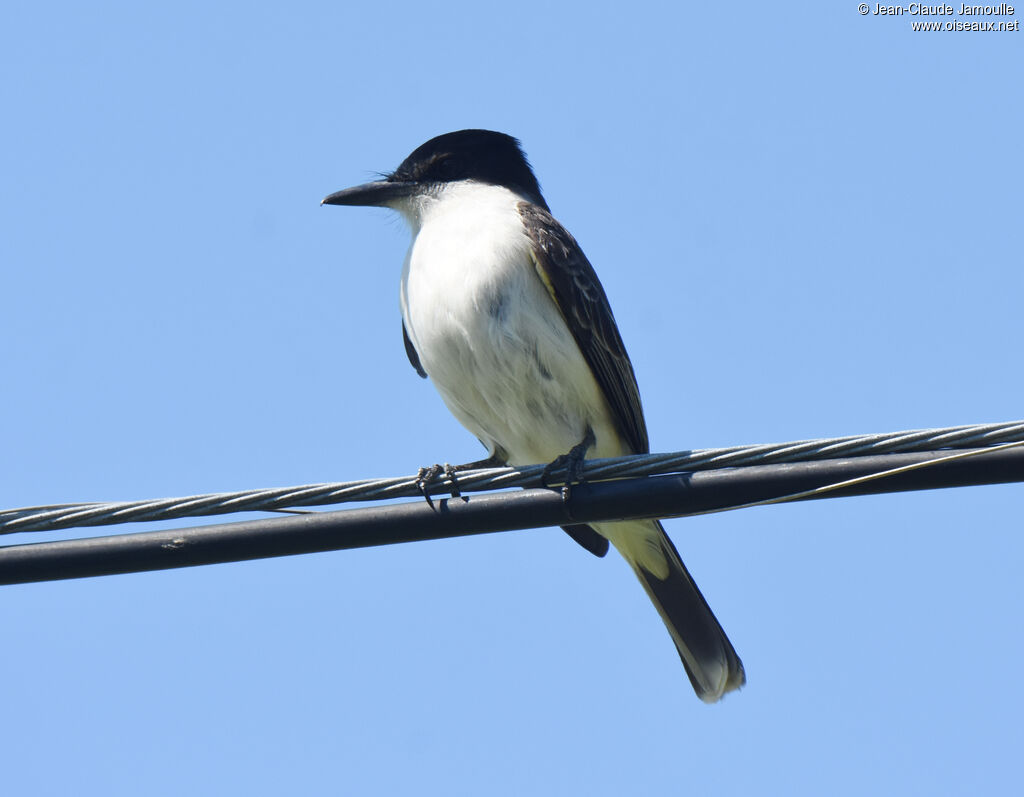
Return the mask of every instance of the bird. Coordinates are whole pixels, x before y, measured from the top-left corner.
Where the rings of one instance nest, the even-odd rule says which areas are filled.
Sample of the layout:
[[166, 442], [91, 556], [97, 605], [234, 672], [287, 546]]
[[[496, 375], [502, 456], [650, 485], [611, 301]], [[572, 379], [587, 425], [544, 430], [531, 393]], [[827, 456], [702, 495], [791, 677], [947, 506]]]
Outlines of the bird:
[[[575, 239], [553, 216], [519, 140], [497, 131], [470, 129], [438, 135], [417, 148], [393, 171], [374, 181], [329, 194], [320, 205], [387, 207], [407, 221], [412, 236], [401, 273], [400, 302], [404, 348], [418, 375], [431, 380], [454, 417], [486, 447], [488, 458], [465, 466], [558, 464], [577, 474], [584, 458], [648, 453], [649, 440], [635, 375], [601, 282]], [[604, 556], [610, 542], [630, 565], [666, 625], [697, 697], [710, 704], [745, 684], [744, 666], [659, 520], [631, 520], [564, 527], [575, 540], [597, 556]]]

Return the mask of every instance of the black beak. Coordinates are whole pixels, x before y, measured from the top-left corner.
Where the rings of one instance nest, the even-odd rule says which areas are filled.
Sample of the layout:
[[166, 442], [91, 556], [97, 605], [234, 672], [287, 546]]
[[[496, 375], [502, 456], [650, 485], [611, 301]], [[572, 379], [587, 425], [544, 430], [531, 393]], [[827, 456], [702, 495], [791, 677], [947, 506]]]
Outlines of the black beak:
[[404, 198], [414, 193], [417, 187], [416, 183], [382, 180], [361, 185], [346, 189], [330, 194], [322, 200], [320, 204], [355, 206], [389, 206], [391, 202]]

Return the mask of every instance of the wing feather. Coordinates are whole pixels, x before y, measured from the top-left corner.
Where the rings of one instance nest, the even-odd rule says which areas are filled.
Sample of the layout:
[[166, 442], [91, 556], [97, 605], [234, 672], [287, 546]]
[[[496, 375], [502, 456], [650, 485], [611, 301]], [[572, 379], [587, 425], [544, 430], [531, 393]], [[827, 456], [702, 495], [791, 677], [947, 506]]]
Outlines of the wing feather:
[[533, 244], [534, 265], [561, 312], [610, 407], [618, 429], [635, 453], [647, 453], [649, 449], [648, 437], [634, 371], [622, 341], [606, 295], [593, 268], [572, 235], [543, 208], [528, 202], [520, 202], [518, 208], [528, 234]]
[[408, 359], [420, 377], [426, 379], [428, 375], [423, 368], [420, 361], [418, 353], [413, 345], [403, 319], [402, 326], [403, 340]]

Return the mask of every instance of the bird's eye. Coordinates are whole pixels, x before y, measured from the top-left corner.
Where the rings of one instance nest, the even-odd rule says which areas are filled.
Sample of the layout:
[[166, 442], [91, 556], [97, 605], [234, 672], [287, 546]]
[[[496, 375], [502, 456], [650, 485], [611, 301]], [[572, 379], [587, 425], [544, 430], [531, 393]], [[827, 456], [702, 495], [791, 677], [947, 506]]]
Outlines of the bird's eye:
[[447, 155], [438, 158], [432, 165], [431, 171], [433, 176], [442, 180], [450, 180], [456, 176], [457, 169], [455, 160]]

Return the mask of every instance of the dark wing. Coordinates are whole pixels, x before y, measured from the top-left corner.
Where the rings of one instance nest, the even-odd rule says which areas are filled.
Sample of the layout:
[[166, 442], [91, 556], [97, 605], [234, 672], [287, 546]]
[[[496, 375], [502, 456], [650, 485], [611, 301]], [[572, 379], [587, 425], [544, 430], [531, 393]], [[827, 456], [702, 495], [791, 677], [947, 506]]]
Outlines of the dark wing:
[[409, 337], [403, 319], [402, 326], [403, 339], [405, 348], [409, 360], [419, 376], [425, 379], [428, 378], [428, 374], [423, 369], [417, 353]]
[[647, 453], [650, 448], [635, 375], [617, 328], [608, 300], [593, 268], [574, 239], [547, 211], [532, 203], [522, 202], [517, 206], [531, 241], [537, 270], [559, 308], [609, 404], [619, 430], [635, 453]]
[[587, 525], [574, 525], [561, 527], [573, 540], [589, 552], [600, 558], [605, 556], [609, 549], [609, 540], [601, 535], [591, 527]]

